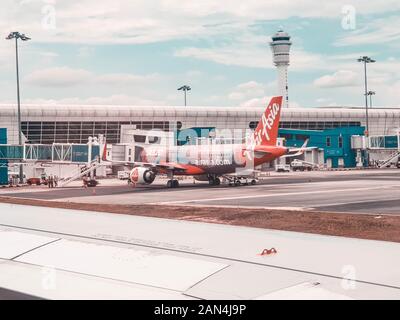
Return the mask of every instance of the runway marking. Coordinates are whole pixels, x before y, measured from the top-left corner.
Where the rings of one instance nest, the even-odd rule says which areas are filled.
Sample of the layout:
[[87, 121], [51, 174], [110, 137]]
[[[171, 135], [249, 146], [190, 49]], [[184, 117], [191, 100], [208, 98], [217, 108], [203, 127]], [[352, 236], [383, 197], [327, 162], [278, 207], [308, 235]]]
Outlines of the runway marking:
[[339, 189], [335, 189], [316, 191], [293, 192], [281, 193], [270, 194], [264, 195], [254, 195], [244, 196], [228, 197], [218, 198], [198, 199], [184, 200], [172, 201], [153, 203], [156, 204], [166, 205], [171, 204], [197, 202], [222, 201], [228, 200], [247, 199], [258, 198], [271, 197], [284, 196], [297, 195], [316, 194], [320, 194], [338, 192], [358, 191], [377, 190], [388, 189], [388, 188], [392, 189], [394, 187], [400, 187], [399, 185], [395, 186], [387, 186], [383, 187], [381, 186], [377, 187], [363, 188]]
[[346, 205], [363, 204], [367, 204], [373, 202], [379, 202], [392, 201], [396, 201], [396, 200], [400, 201], [399, 197], [395, 197], [397, 198], [384, 198], [371, 200], [371, 199], [364, 201], [360, 201], [344, 202], [330, 203], [326, 204], [316, 205], [312, 206], [312, 208], [326, 207], [337, 206]]

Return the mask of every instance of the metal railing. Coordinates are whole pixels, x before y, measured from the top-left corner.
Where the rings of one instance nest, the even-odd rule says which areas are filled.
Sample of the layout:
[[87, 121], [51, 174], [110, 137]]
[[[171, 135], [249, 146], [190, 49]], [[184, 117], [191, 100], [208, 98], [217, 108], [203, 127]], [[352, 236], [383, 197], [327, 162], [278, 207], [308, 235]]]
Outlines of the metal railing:
[[379, 166], [379, 168], [384, 168], [388, 166], [392, 163], [394, 159], [398, 158], [400, 156], [400, 152], [399, 151], [395, 151], [397, 152], [394, 152], [390, 155], [388, 159], [383, 161]]
[[99, 167], [103, 165], [98, 160], [94, 160], [90, 165], [90, 166], [83, 168], [83, 170], [68, 178], [59, 182], [58, 187], [64, 187], [70, 183], [81, 178], [89, 173], [90, 173]]

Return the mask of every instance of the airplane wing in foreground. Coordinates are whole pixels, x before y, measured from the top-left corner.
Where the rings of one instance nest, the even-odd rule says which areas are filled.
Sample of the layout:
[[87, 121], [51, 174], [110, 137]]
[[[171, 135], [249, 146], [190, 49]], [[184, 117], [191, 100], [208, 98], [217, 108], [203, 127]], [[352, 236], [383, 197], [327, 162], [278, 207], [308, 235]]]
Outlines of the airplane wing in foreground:
[[[400, 299], [399, 255], [400, 243], [355, 239], [293, 232], [243, 227], [187, 221], [65, 209], [0, 203], [1, 216], [0, 221], [0, 251], [0, 294], [4, 294], [4, 289], [25, 295], [46, 299], [143, 299], [162, 300], [185, 299], [246, 299]], [[345, 284], [352, 285], [351, 290], [344, 285], [343, 270], [340, 266], [348, 266], [350, 257], [351, 268], [357, 270], [357, 279], [347, 276]], [[271, 255], [261, 255], [265, 245], [276, 248], [277, 252]], [[246, 246], [232, 245], [246, 239]], [[373, 264], [369, 263], [372, 251], [374, 255]], [[375, 270], [385, 270], [384, 274]]]

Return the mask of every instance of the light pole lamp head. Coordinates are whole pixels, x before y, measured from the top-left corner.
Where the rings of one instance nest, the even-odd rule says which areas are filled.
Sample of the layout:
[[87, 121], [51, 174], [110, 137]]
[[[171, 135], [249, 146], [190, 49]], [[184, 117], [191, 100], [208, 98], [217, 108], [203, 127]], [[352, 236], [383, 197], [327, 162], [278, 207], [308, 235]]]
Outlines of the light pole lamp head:
[[16, 39], [21, 39], [23, 41], [27, 41], [32, 39], [28, 37], [24, 34], [22, 34], [18, 32], [11, 32], [6, 38], [7, 40]]
[[15, 38], [14, 33], [10, 33], [6, 38], [6, 40], [10, 40]]
[[191, 89], [191, 87], [186, 85], [183, 86], [177, 89], [178, 91], [181, 90], [186, 91], [190, 91]]
[[373, 63], [377, 61], [367, 56], [364, 56], [359, 58], [356, 60], [359, 62], [369, 63]]
[[31, 38], [26, 36], [27, 35], [23, 34], [20, 36], [20, 39], [23, 41], [27, 41], [31, 40]]

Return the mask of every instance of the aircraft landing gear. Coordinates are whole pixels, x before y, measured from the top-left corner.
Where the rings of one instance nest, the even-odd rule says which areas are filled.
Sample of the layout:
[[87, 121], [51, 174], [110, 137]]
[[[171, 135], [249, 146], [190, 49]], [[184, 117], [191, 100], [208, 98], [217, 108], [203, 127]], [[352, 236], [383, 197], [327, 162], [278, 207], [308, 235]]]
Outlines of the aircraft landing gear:
[[168, 180], [167, 185], [168, 188], [178, 188], [179, 186], [179, 182], [178, 180], [170, 179], [172, 180]]
[[221, 184], [221, 181], [219, 177], [211, 176], [209, 176], [209, 185], [217, 186]]

